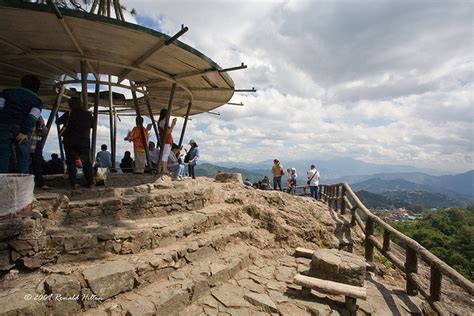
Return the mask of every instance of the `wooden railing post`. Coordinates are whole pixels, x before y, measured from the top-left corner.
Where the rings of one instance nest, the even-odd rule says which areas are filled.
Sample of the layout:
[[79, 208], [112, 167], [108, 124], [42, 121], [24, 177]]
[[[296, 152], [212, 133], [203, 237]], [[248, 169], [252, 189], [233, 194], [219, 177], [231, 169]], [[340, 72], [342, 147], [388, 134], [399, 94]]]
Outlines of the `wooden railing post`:
[[374, 233], [374, 224], [371, 218], [367, 217], [366, 221], [365, 230], [365, 258], [367, 262], [371, 263], [373, 262], [374, 250], [374, 245], [371, 243], [370, 238]]
[[320, 185], [320, 193], [319, 191], [320, 196], [320, 200], [323, 202], [325, 202], [325, 198], [324, 194], [325, 194], [324, 188], [325, 190], [325, 185]]
[[405, 264], [406, 276], [406, 291], [408, 295], [417, 295], [417, 288], [415, 283], [411, 281], [410, 274], [412, 273], [416, 273], [418, 272], [417, 261], [417, 254], [415, 250], [408, 246], [406, 246], [406, 260]]
[[357, 206], [354, 206], [351, 210], [351, 226], [355, 226], [357, 224], [356, 219]]
[[430, 287], [430, 298], [434, 301], [440, 301], [441, 293], [442, 274], [440, 270], [435, 266], [431, 266]]
[[389, 251], [390, 251], [390, 232], [388, 230], [384, 230], [383, 239], [383, 246], [382, 250], [386, 252]]
[[345, 185], [341, 185], [341, 192], [340, 196], [341, 200], [340, 199], [341, 211], [341, 215], [345, 215], [346, 213], [346, 204], [344, 198], [346, 194], [346, 190], [344, 186]]

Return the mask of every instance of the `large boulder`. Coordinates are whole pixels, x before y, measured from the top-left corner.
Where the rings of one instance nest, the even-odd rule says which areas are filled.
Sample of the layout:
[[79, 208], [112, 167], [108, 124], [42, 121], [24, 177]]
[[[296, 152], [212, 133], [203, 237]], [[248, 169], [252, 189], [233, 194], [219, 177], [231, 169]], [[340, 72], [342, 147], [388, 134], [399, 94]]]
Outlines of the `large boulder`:
[[334, 249], [320, 249], [314, 252], [310, 265], [309, 276], [341, 283], [357, 286], [364, 286], [366, 268], [366, 264], [364, 258], [360, 256], [347, 252]]
[[223, 173], [221, 172], [216, 175], [215, 179], [217, 182], [228, 183], [238, 183], [243, 184], [242, 175], [238, 173]]

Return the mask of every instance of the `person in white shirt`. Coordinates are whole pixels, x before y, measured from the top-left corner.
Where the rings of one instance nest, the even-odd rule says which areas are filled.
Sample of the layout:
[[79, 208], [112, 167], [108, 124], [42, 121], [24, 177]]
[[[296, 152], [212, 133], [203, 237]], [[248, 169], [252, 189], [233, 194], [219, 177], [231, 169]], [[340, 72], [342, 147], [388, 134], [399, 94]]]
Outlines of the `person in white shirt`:
[[311, 165], [309, 171], [307, 172], [308, 184], [310, 187], [310, 191], [311, 195], [314, 199], [319, 200], [319, 184], [320, 174], [317, 170], [315, 166], [316, 165]]

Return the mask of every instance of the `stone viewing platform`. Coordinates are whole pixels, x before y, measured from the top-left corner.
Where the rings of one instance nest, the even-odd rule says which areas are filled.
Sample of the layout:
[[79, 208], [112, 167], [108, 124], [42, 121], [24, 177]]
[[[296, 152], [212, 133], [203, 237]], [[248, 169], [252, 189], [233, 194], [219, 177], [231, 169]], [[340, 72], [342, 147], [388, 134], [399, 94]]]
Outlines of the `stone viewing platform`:
[[[388, 284], [382, 283], [382, 275], [371, 272], [365, 275], [365, 262], [355, 255], [337, 249], [346, 248], [349, 239], [356, 253], [362, 242], [362, 232], [355, 230], [348, 236], [346, 219], [331, 210], [324, 203], [275, 191], [264, 191], [243, 187], [240, 175], [221, 175], [216, 179], [203, 178], [174, 181], [149, 175], [145, 184], [136, 175], [113, 175], [105, 187], [72, 191], [62, 190], [36, 194], [34, 208], [43, 215], [43, 219], [12, 219], [0, 222], [0, 315], [218, 315], [343, 315], [347, 312], [343, 297], [312, 291], [311, 299], [301, 295], [301, 287], [294, 282], [294, 277], [299, 273], [366, 287], [369, 300], [358, 300], [360, 313], [383, 316], [396, 310], [402, 315], [418, 313], [423, 306], [420, 300], [396, 291], [402, 284], [396, 271], [384, 272]], [[295, 247], [314, 249], [313, 260], [294, 256]]]

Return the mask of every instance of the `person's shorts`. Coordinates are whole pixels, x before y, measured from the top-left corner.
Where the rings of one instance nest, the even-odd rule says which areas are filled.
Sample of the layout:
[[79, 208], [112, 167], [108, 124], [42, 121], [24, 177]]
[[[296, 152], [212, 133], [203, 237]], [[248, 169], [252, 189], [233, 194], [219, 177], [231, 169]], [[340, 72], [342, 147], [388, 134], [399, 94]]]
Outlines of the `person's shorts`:
[[168, 158], [171, 152], [171, 144], [165, 144], [163, 151], [163, 155], [161, 161], [163, 161], [167, 162], [168, 160]]

